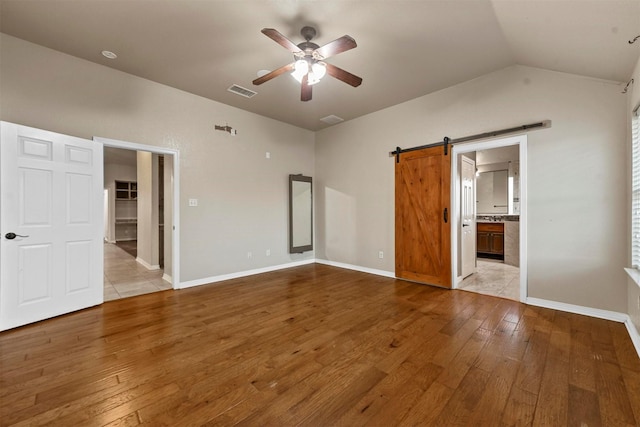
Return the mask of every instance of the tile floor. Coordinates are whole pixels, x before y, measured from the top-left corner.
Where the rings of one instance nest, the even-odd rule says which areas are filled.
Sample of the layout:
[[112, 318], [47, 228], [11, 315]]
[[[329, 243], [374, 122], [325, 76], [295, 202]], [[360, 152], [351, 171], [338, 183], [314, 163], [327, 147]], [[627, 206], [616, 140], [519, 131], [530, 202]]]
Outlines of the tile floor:
[[172, 284], [162, 279], [163, 270], [150, 271], [140, 264], [130, 255], [122, 249], [113, 244], [104, 243], [104, 301], [108, 301], [138, 295], [170, 289], [172, 288]]
[[506, 298], [519, 301], [520, 295], [520, 272], [518, 267], [510, 266], [498, 261], [479, 259], [477, 261], [477, 271], [463, 280], [458, 286], [459, 289]]

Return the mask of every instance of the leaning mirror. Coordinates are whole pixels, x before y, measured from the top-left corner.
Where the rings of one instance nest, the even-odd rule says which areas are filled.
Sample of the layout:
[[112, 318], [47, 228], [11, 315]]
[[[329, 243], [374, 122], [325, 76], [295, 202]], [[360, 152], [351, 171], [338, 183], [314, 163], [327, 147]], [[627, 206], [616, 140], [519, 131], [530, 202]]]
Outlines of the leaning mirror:
[[312, 178], [301, 175], [289, 175], [289, 231], [290, 253], [300, 253], [313, 250], [313, 215], [312, 211], [313, 207], [312, 198]]

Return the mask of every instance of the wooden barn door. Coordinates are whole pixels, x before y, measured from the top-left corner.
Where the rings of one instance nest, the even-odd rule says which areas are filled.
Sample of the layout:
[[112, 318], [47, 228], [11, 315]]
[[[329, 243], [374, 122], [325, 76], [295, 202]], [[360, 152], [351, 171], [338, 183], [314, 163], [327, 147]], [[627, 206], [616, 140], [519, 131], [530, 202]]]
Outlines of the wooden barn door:
[[450, 190], [451, 156], [446, 154], [443, 145], [401, 153], [395, 167], [395, 245], [396, 277], [451, 289], [451, 231], [449, 218], [450, 214]]

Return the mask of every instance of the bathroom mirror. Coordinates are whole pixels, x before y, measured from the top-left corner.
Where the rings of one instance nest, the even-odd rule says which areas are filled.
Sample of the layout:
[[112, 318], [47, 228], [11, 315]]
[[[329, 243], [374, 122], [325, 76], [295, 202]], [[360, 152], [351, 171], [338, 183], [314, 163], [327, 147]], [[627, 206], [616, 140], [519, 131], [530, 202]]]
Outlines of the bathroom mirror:
[[497, 170], [478, 173], [476, 185], [477, 214], [506, 214], [509, 212], [508, 207], [508, 170]]
[[290, 253], [301, 253], [313, 249], [313, 212], [312, 193], [312, 178], [307, 176], [299, 175], [289, 175], [289, 231]]

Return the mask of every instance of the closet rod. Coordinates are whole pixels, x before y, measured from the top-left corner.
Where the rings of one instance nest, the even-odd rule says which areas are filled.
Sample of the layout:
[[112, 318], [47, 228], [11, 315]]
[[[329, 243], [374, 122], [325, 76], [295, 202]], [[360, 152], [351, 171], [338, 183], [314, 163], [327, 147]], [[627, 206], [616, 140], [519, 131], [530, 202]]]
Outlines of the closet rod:
[[404, 149], [397, 147], [396, 150], [389, 153], [390, 157], [398, 156], [402, 153], [438, 146], [445, 146], [445, 150], [448, 145], [463, 143], [475, 140], [498, 136], [512, 133], [534, 129], [551, 127], [551, 120], [545, 120], [540, 122], [504, 129], [484, 133], [453, 139], [446, 137], [442, 141], [430, 144]]

